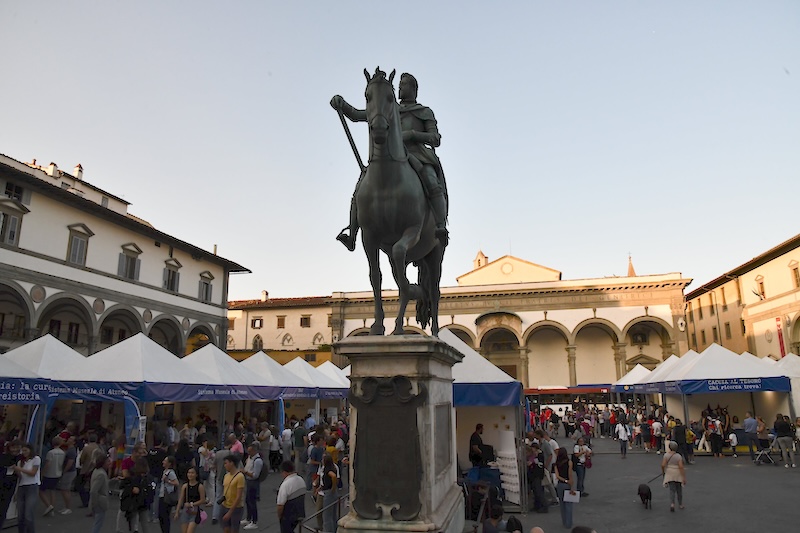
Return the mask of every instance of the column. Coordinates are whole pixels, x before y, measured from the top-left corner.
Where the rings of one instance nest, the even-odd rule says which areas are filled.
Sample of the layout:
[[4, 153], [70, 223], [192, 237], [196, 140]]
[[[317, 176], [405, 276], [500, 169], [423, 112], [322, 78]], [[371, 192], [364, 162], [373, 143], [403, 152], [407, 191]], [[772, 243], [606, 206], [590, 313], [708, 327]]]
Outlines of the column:
[[570, 386], [573, 387], [577, 386], [576, 358], [576, 345], [569, 345], [564, 349], [566, 349], [568, 356]]
[[523, 388], [527, 388], [529, 380], [529, 361], [528, 356], [529, 350], [526, 348], [520, 348], [520, 362], [519, 366], [520, 370], [520, 375], [517, 376], [517, 379], [523, 384]]
[[666, 360], [674, 353], [675, 349], [675, 343], [667, 341], [660, 345], [662, 349], [662, 360]]
[[617, 343], [613, 346], [614, 352], [614, 357], [616, 372], [617, 380], [621, 379], [626, 373], [626, 359], [627, 361], [626, 352], [627, 343]]

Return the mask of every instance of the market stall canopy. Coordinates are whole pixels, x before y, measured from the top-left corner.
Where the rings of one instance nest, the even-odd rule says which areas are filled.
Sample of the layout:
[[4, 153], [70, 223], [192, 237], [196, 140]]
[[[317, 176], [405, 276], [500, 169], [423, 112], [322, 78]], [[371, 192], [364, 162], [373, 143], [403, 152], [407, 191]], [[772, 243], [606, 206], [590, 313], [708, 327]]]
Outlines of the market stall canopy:
[[179, 358], [142, 333], [137, 334], [92, 355], [81, 365], [63, 369], [59, 379], [73, 391], [93, 391], [100, 396], [130, 396], [140, 401], [163, 401], [180, 402], [233, 399], [238, 400], [250, 399], [252, 395], [246, 388], [233, 385], [217, 384], [211, 376], [188, 365], [183, 365]]
[[286, 369], [305, 380], [314, 384], [318, 389], [318, 398], [343, 398], [347, 396], [349, 388], [330, 378], [315, 368], [299, 356], [282, 366]]
[[88, 359], [48, 333], [2, 355], [6, 358], [31, 371], [40, 377], [55, 380], [62, 379], [63, 373], [66, 369], [82, 365]]
[[773, 366], [775, 366], [782, 370], [789, 378], [800, 378], [800, 356], [791, 353], [775, 362]]
[[339, 367], [338, 367], [331, 361], [326, 361], [315, 368], [318, 369], [317, 370], [337, 382], [346, 387], [350, 388], [350, 382], [348, 378]]
[[522, 400], [522, 384], [490, 362], [447, 329], [442, 329], [439, 333], [439, 339], [463, 354], [463, 360], [453, 366], [453, 400], [455, 406], [513, 406], [520, 405]]
[[189, 366], [211, 376], [214, 380], [213, 385], [234, 384], [238, 387], [243, 386], [254, 396], [248, 399], [258, 400], [262, 399], [271, 400], [280, 398], [284, 387], [276, 384], [267, 384], [265, 379], [243, 367], [222, 350], [212, 344], [207, 345], [195, 351], [179, 360], [181, 364]]
[[633, 385], [646, 378], [652, 371], [640, 364], [638, 364], [612, 386], [612, 392], [629, 392], [633, 391]]
[[31, 370], [6, 357], [0, 357], [0, 404], [35, 404], [44, 402], [48, 389], [47, 381]]
[[671, 368], [679, 362], [680, 358], [673, 354], [667, 359], [660, 364], [641, 380], [633, 385], [635, 392], [653, 393], [654, 392], [663, 392], [659, 387], [661, 380], [661, 376], [665, 376]]
[[691, 394], [715, 392], [751, 392], [770, 391], [787, 392], [792, 388], [784, 370], [773, 365], [768, 365], [748, 357], [743, 357], [717, 344], [712, 344], [687, 364], [671, 370], [659, 378], [660, 384], [663, 388], [662, 392], [671, 392], [674, 386], [682, 394]]
[[282, 396], [284, 398], [316, 398], [318, 393], [317, 387], [313, 384], [287, 369], [282, 366], [263, 351], [259, 351], [244, 360], [238, 364], [249, 371], [259, 376], [263, 380], [263, 383], [269, 386], [282, 386], [284, 389]]

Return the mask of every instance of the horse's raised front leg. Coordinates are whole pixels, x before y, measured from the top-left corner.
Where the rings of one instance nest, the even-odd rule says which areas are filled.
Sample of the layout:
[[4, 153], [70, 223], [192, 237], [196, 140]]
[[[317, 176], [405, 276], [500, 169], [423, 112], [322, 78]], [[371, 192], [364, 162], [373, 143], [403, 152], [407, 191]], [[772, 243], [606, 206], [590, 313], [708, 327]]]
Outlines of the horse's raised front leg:
[[374, 301], [374, 312], [375, 320], [370, 329], [370, 335], [384, 335], [385, 331], [384, 322], [384, 314], [381, 297], [381, 289], [382, 277], [380, 269], [379, 256], [379, 249], [376, 243], [367, 237], [366, 232], [362, 232], [362, 242], [368, 261], [370, 273], [370, 281], [373, 289]]

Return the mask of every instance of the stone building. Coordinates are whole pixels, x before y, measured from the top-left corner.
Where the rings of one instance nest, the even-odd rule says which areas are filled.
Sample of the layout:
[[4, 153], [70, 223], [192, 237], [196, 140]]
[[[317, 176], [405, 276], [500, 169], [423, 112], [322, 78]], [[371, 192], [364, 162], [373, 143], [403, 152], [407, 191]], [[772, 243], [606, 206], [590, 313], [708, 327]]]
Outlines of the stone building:
[[0, 155], [0, 351], [6, 351], [48, 332], [86, 356], [138, 332], [143, 332], [178, 356], [209, 342], [224, 348], [227, 335], [227, 297], [229, 272], [250, 272], [240, 265], [155, 229], [152, 225], [128, 213], [128, 202], [85, 181], [79, 164], [70, 175], [52, 163], [46, 168]]
[[[684, 288], [691, 282], [677, 273], [637, 276], [630, 265], [628, 276], [591, 279], [563, 280], [561, 272], [508, 255], [491, 262], [481, 251], [475, 258], [472, 270], [457, 278], [457, 286], [441, 287], [440, 326], [452, 331], [502, 369], [529, 386], [596, 384], [611, 384], [639, 362], [651, 368], [673, 353], [680, 355], [688, 350], [684, 311]], [[229, 337], [229, 347], [251, 349], [256, 334], [262, 337], [264, 349], [280, 349], [288, 334], [299, 350], [313, 350], [319, 340], [327, 344], [348, 336], [367, 334], [373, 315], [372, 291], [360, 292], [335, 292], [331, 296], [303, 299], [281, 299], [231, 303], [229, 315], [237, 323]], [[384, 291], [387, 331], [391, 331], [398, 302], [397, 291]], [[408, 332], [429, 334], [415, 327], [413, 303], [407, 311]], [[311, 326], [303, 328], [299, 320], [309, 315]], [[248, 331], [242, 332], [238, 326], [240, 319]], [[342, 366], [347, 361], [333, 361]]]
[[691, 348], [700, 351], [712, 343], [717, 343], [737, 353], [747, 351], [760, 357], [782, 358], [788, 352], [800, 353], [800, 245], [800, 235], [799, 234], [686, 294], [688, 326]]

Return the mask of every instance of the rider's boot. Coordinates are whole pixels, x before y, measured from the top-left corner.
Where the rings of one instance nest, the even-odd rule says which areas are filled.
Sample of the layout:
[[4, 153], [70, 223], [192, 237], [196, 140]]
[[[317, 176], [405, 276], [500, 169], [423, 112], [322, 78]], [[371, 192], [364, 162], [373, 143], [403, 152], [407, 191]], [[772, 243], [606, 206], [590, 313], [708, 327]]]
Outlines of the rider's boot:
[[[357, 212], [356, 208], [355, 197], [351, 201], [350, 225], [342, 230], [336, 238], [339, 241], [351, 252], [355, 250], [356, 242], [356, 237], [358, 230]], [[349, 235], [347, 232], [349, 229]]]
[[447, 246], [449, 239], [448, 231], [445, 226], [446, 212], [446, 201], [443, 193], [440, 193], [430, 198], [431, 204], [433, 209], [436, 226], [435, 233], [436, 238], [439, 239], [443, 246]]

